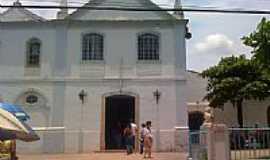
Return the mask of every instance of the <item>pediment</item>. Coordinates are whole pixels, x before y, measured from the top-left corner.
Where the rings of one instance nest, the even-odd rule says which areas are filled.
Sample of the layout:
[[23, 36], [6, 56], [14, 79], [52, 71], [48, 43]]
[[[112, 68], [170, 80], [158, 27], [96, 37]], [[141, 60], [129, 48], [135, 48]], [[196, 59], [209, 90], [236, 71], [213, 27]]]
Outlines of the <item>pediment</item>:
[[35, 14], [24, 8], [10, 8], [2, 14], [0, 16], [0, 22], [13, 22], [30, 21], [45, 21], [45, 19]]
[[[135, 21], [152, 20], [162, 20], [175, 19], [175, 17], [167, 12], [166, 11], [162, 12], [150, 11], [129, 11], [109, 10], [105, 10], [107, 11], [101, 10], [79, 9], [73, 13], [69, 16], [67, 18], [74, 20], [97, 20], [120, 21], [137, 20]], [[92, 0], [83, 6], [92, 7], [102, 8], [107, 7], [115, 7], [134, 8], [155, 9], [160, 9], [159, 6], [158, 6], [149, 0]]]

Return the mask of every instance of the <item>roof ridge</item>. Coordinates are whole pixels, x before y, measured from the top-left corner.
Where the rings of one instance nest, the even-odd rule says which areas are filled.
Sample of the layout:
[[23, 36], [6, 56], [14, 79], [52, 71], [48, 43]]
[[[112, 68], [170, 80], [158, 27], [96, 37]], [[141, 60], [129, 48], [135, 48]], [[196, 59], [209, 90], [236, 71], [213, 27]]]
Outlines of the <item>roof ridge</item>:
[[30, 16], [34, 19], [36, 19], [42, 21], [46, 21], [46, 19], [28, 10], [24, 8], [20, 8], [21, 10], [21, 11]]
[[[163, 9], [162, 8], [151, 0], [142, 0], [146, 2], [147, 2], [152, 5], [159, 9]], [[158, 12], [158, 14], [163, 13], [164, 13], [172, 18], [176, 18], [176, 17], [166, 11], [162, 12]]]
[[[134, 0], [132, 1], [137, 2], [138, 6], [136, 7], [142, 7], [146, 6], [146, 8], [150, 6], [151, 8], [156, 9], [161, 9], [161, 7], [159, 6], [151, 0]], [[105, 0], [91, 0], [82, 6], [87, 7], [87, 6], [91, 7], [97, 7], [103, 3], [107, 1]], [[165, 11], [163, 12], [155, 12], [156, 15], [166, 17], [170, 19], [178, 19], [175, 16]], [[87, 10], [78, 9], [77, 10], [67, 16], [66, 18], [72, 18], [77, 15], [81, 13], [85, 13], [86, 11]], [[126, 3], [127, 6], [126, 6], [124, 7], [129, 7], [131, 8], [135, 6], [133, 5], [128, 6], [128, 5], [129, 4], [131, 3]], [[120, 0], [119, 3], [122, 3]], [[115, 3], [118, 1], [116, 0], [114, 1], [116, 1]], [[108, 6], [110, 5], [108, 4], [107, 4]], [[111, 3], [113, 3], [112, 1]], [[135, 2], [134, 4], [136, 4]], [[105, 5], [106, 7], [106, 4]]]
[[191, 70], [187, 70], [187, 72], [191, 73], [200, 74], [200, 72], [190, 69]]

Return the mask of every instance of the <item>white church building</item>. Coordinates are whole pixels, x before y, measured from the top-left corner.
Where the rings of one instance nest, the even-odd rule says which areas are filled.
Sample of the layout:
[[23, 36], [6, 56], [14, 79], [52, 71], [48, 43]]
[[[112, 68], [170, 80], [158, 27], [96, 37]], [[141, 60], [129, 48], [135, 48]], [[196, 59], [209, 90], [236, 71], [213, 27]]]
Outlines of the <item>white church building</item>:
[[[186, 85], [186, 56], [185, 39], [187, 32], [186, 26], [188, 22], [181, 12], [170, 13], [163, 11], [130, 11], [78, 9], [69, 15], [68, 8], [61, 9], [56, 19], [45, 19], [31, 12], [22, 6], [21, 2], [15, 1], [13, 7], [0, 14], [0, 96], [5, 101], [21, 105], [31, 117], [30, 124], [39, 130], [41, 141], [30, 143], [18, 142], [18, 152], [38, 153], [71, 153], [113, 150], [124, 149], [122, 138], [119, 145], [117, 141], [117, 128], [123, 128], [132, 119], [138, 126], [145, 121], [152, 121], [152, 126], [154, 137], [154, 149], [160, 151], [169, 151], [184, 150], [187, 144], [187, 125], [188, 121], [185, 89]], [[88, 7], [105, 7], [111, 4], [124, 3], [126, 7], [140, 7], [152, 9], [160, 8], [149, 0], [92, 0], [83, 6]], [[176, 0], [175, 7], [180, 7], [180, 1]], [[62, 1], [60, 5], [66, 5], [67, 1]]]

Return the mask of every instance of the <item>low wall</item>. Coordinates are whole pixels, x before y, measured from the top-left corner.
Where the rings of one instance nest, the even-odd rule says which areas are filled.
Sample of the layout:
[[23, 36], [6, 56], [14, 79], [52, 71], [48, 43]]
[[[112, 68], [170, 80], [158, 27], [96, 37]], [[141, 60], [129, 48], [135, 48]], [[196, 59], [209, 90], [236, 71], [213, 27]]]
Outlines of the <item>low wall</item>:
[[47, 128], [36, 128], [34, 129], [37, 134], [39, 135], [40, 139], [39, 141], [31, 142], [24, 142], [17, 140], [17, 146], [16, 144], [17, 149], [17, 153], [22, 154], [32, 154], [51, 153], [64, 153], [65, 139], [64, 141], [65, 135], [65, 128], [63, 127], [49, 127]]
[[175, 151], [180, 152], [188, 152], [189, 140], [189, 128], [187, 127], [175, 127]]
[[[33, 154], [52, 153], [50, 154], [57, 153], [80, 153], [78, 152], [89, 153], [95, 151], [100, 151], [100, 133], [96, 131], [83, 131], [83, 137], [81, 142], [79, 138], [80, 136], [79, 131], [73, 131], [64, 129], [66, 128], [56, 127], [51, 127], [49, 128], [45, 128], [35, 129], [36, 133], [40, 136], [40, 140], [35, 142], [27, 142], [17, 141], [17, 153], [22, 154]], [[154, 130], [153, 131], [154, 140], [153, 151], [162, 152], [188, 152], [188, 142], [189, 144], [188, 138], [189, 132], [187, 127], [175, 127], [174, 129], [166, 130], [160, 130], [159, 134]], [[158, 134], [160, 138], [157, 138]]]

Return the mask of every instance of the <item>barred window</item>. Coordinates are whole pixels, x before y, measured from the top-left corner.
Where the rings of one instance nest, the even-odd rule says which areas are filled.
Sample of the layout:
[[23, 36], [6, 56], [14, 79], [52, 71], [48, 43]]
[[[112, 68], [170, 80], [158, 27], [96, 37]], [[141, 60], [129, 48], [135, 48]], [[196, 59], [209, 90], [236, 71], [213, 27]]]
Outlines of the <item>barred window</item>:
[[104, 44], [103, 36], [99, 34], [93, 33], [89, 34], [87, 34], [83, 36], [82, 53], [82, 59], [83, 61], [92, 60], [103, 60], [103, 50]]
[[29, 40], [27, 44], [27, 61], [26, 59], [27, 66], [35, 67], [39, 67], [40, 65], [40, 59], [41, 47], [41, 43], [39, 39], [33, 38], [34, 39]]
[[154, 34], [148, 33], [144, 33], [146, 34], [139, 35], [138, 38], [138, 60], [159, 60], [159, 36]]

